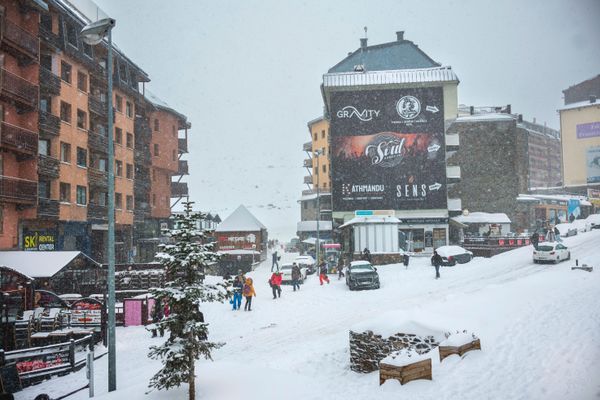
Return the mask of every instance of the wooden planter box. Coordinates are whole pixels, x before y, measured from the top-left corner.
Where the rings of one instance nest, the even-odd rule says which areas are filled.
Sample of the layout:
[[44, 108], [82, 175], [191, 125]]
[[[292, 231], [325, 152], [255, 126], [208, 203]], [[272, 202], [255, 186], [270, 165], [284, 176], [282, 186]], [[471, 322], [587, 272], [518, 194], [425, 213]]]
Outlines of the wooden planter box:
[[473, 350], [481, 350], [480, 339], [477, 339], [470, 342], [460, 346], [444, 346], [440, 345], [439, 350], [440, 362], [445, 358], [451, 355], [456, 354], [462, 357], [466, 352]]
[[402, 385], [407, 383], [410, 381], [420, 379], [425, 379], [432, 380], [432, 364], [431, 359], [427, 359], [403, 366], [396, 366], [383, 363], [379, 363], [380, 373], [380, 385], [389, 379], [397, 379]]

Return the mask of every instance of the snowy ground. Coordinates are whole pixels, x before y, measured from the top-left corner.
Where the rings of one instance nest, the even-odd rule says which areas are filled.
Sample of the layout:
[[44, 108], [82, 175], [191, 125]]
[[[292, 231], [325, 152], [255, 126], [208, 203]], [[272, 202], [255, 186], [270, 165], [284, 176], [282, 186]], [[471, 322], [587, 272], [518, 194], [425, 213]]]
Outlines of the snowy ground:
[[[226, 342], [226, 346], [214, 353], [214, 361], [198, 361], [197, 396], [202, 399], [291, 399], [457, 399], [592, 399], [600, 396], [600, 235], [599, 230], [564, 239], [572, 251], [572, 260], [556, 265], [538, 265], [531, 262], [531, 246], [505, 253], [490, 259], [477, 258], [468, 264], [442, 268], [441, 279], [436, 280], [428, 259], [413, 257], [409, 268], [393, 265], [378, 267], [382, 284], [381, 290], [349, 292], [343, 280], [331, 275], [331, 285], [319, 286], [318, 279], [312, 275], [298, 293], [286, 285], [281, 299], [273, 300], [267, 283], [271, 264], [263, 263], [253, 274], [257, 293], [252, 312], [231, 311], [229, 304], [210, 304], [203, 309], [211, 331], [210, 340]], [[480, 336], [483, 350], [468, 353], [463, 359], [453, 355], [440, 364], [433, 352], [433, 381], [414, 381], [403, 386], [392, 380], [379, 387], [378, 373], [358, 374], [349, 370], [348, 330], [354, 325], [382, 317], [388, 324], [402, 320], [415, 320], [452, 330], [468, 329]], [[146, 359], [148, 346], [157, 342], [141, 327], [117, 328], [118, 392], [106, 394], [106, 356], [96, 362], [96, 395], [104, 399], [187, 399], [186, 388], [164, 392], [153, 392], [145, 396], [148, 380], [159, 367], [158, 362]], [[31, 399], [40, 392], [57, 397], [85, 384], [85, 370], [68, 376], [53, 379], [19, 393], [16, 399]], [[570, 271], [576, 257], [596, 267], [593, 272]], [[68, 398], [87, 399], [86, 390]]]

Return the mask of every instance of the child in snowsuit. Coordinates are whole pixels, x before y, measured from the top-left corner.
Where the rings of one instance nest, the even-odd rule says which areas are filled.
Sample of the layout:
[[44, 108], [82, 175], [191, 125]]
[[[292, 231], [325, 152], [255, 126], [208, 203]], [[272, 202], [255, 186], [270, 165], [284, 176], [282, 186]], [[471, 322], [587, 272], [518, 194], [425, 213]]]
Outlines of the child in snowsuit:
[[293, 263], [292, 270], [292, 274], [291, 272], [292, 278], [293, 290], [296, 291], [296, 289], [300, 290], [299, 280], [300, 282], [302, 274], [299, 266], [295, 263]]
[[233, 306], [233, 310], [239, 310], [241, 307], [242, 296], [242, 292], [244, 284], [242, 275], [239, 275], [235, 277], [233, 284], [233, 297], [232, 302]]
[[252, 297], [256, 295], [255, 290], [253, 286], [253, 282], [251, 278], [246, 278], [246, 280], [243, 289], [243, 294], [246, 299], [245, 306], [245, 311], [251, 311], [251, 307]]
[[277, 272], [274, 272], [269, 280], [269, 283], [272, 289], [273, 297], [273, 299], [280, 298], [281, 294], [281, 289], [282, 277], [281, 273]]

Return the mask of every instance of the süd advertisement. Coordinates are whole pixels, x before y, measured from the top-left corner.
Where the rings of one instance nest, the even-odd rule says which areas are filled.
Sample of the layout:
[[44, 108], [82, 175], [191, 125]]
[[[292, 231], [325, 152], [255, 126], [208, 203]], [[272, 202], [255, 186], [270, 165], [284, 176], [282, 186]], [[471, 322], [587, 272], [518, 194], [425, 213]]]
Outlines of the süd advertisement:
[[353, 211], [359, 209], [391, 209], [400, 210], [423, 209], [447, 209], [443, 93], [441, 87], [426, 88], [332, 92], [331, 97], [331, 169], [333, 208], [337, 211]]

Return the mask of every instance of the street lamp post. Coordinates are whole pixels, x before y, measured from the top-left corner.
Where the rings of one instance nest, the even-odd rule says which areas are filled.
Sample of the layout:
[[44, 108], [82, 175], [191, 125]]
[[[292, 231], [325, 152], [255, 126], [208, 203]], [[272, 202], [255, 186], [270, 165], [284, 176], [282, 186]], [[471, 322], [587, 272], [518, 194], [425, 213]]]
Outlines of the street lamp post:
[[116, 368], [115, 327], [116, 323], [115, 316], [115, 235], [114, 170], [113, 125], [113, 111], [112, 107], [113, 85], [112, 36], [111, 32], [115, 25], [116, 21], [110, 18], [106, 18], [89, 24], [84, 27], [81, 32], [83, 41], [90, 45], [97, 45], [106, 37], [108, 42], [107, 59], [107, 68], [106, 66], [108, 84], [107, 91], [108, 125], [107, 129], [108, 133], [108, 244], [107, 248], [108, 262], [107, 285], [108, 283], [108, 341], [108, 391], [116, 391]]

